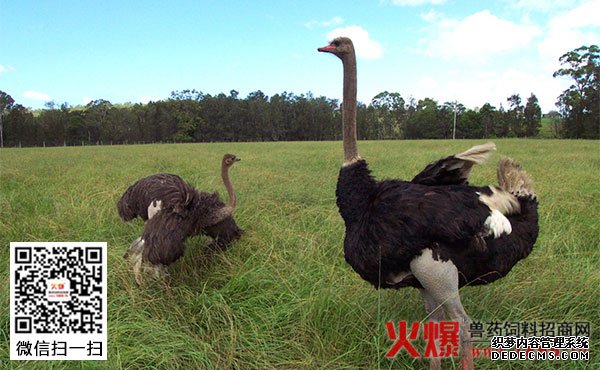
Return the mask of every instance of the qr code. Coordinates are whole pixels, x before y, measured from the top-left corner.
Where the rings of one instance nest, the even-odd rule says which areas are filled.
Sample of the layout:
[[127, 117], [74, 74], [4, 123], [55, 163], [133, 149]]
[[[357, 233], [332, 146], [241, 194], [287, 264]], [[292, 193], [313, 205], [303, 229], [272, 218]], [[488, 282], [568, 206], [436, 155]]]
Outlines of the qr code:
[[48, 359], [52, 358], [79, 359], [99, 359], [92, 356], [105, 352], [106, 338], [106, 243], [11, 243], [11, 359], [14, 348], [20, 359]]

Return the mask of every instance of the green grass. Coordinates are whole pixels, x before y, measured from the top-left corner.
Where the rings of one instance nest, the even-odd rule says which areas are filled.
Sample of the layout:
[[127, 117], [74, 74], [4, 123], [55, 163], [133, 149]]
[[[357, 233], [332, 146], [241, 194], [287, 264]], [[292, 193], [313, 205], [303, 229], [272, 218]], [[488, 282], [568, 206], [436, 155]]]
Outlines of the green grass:
[[537, 137], [541, 139], [555, 139], [557, 138], [554, 126], [554, 119], [550, 118], [542, 118], [541, 121], [541, 125], [539, 133]]
[[[341, 159], [341, 142], [307, 142], [303, 143], [259, 143], [197, 144], [16, 149], [0, 149], [0, 358], [0, 367], [16, 368], [153, 369], [344, 368], [428, 368], [426, 360], [413, 360], [404, 352], [392, 361], [383, 357], [392, 344], [386, 338], [383, 323], [388, 320], [421, 321], [426, 316], [417, 290], [376, 291], [358, 277], [344, 261], [342, 247], [344, 229], [335, 204], [335, 185]], [[531, 256], [519, 263], [507, 277], [489, 286], [463, 288], [461, 295], [466, 310], [475, 321], [592, 321], [593, 327], [591, 362], [498, 362], [482, 359], [475, 360], [477, 369], [557, 368], [600, 368], [598, 353], [600, 231], [600, 149], [598, 141], [533, 140], [497, 139], [498, 152], [490, 163], [474, 170], [472, 184], [496, 183], [494, 163], [503, 155], [517, 159], [534, 178], [540, 201], [540, 236]], [[8, 362], [9, 317], [8, 246], [10, 241], [108, 241], [108, 276], [108, 361], [68, 362]], [[235, 218], [248, 233], [227, 251], [207, 261], [202, 250], [209, 240], [199, 236], [188, 240], [185, 257], [169, 268], [169, 278], [138, 288], [122, 254], [141, 232], [142, 222], [122, 223], [114, 205], [124, 190], [138, 178], [162, 171], [177, 173], [202, 190], [216, 190], [225, 194], [219, 175], [220, 157], [227, 151], [244, 159], [232, 169], [231, 177], [240, 197]], [[359, 148], [378, 178], [411, 178], [430, 161], [465, 149], [481, 141], [406, 141], [360, 142]], [[443, 368], [461, 368], [458, 361], [445, 360]]]

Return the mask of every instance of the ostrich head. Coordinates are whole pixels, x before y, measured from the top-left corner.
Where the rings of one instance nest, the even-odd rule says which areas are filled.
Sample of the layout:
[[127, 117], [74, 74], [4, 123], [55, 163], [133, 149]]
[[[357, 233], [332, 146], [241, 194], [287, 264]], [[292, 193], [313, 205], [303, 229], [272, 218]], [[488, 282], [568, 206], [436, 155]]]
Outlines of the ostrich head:
[[240, 161], [241, 159], [232, 154], [225, 154], [223, 157], [222, 161], [222, 165], [224, 168], [228, 168], [230, 167], [236, 162]]
[[339, 58], [343, 60], [345, 55], [354, 55], [354, 47], [352, 42], [350, 38], [344, 37], [337, 37], [328, 45], [324, 47], [318, 48], [318, 52], [327, 52], [335, 55]]

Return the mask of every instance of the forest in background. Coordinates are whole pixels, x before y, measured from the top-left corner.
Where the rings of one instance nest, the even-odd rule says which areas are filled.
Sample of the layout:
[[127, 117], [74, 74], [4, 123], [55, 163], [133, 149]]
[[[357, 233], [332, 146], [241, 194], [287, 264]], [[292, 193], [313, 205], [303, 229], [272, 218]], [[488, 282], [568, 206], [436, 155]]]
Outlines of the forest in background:
[[[115, 104], [103, 99], [94, 100], [84, 106], [71, 106], [67, 103], [48, 102], [45, 109], [34, 111], [16, 102], [9, 93], [0, 91], [0, 146], [42, 146], [122, 144], [172, 142], [301, 141], [339, 140], [341, 135], [341, 114], [340, 101], [309, 93], [298, 95], [287, 91], [270, 97], [258, 90], [241, 99], [234, 89], [227, 94], [209, 95], [196, 90], [173, 91], [168, 99], [141, 104]], [[441, 103], [431, 98], [417, 100], [411, 97], [406, 99], [398, 93], [385, 91], [375, 96], [369, 104], [359, 103], [357, 111], [359, 131], [359, 139], [375, 140], [396, 139], [431, 139], [509, 137], [536, 137], [540, 131], [542, 114], [537, 98], [533, 93], [524, 101], [518, 93], [507, 97], [507, 106], [496, 107], [488, 103], [476, 109], [468, 109], [458, 102]], [[565, 54], [560, 59], [562, 68], [554, 73], [554, 77], [569, 77], [573, 84], [556, 99], [558, 110], [546, 113], [553, 137], [600, 139], [600, 49], [597, 45], [583, 46]]]

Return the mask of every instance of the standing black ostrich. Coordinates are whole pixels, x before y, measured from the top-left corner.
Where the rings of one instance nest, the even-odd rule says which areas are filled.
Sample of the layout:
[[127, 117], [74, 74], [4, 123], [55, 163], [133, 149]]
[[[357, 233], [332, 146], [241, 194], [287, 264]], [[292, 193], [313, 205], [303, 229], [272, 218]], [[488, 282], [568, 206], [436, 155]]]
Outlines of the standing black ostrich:
[[183, 255], [185, 238], [204, 233], [214, 238], [210, 246], [225, 249], [230, 242], [239, 238], [242, 232], [234, 221], [232, 214], [236, 206], [237, 198], [229, 177], [229, 168], [240, 159], [234, 155], [224, 154], [221, 170], [223, 182], [228, 192], [229, 202], [226, 204], [221, 201], [217, 193], [199, 192], [175, 174], [156, 174], [139, 180], [128, 188], [118, 202], [117, 206], [120, 217], [126, 222], [140, 216], [145, 222], [143, 235], [134, 242], [124, 256], [132, 262], [136, 282], [141, 283], [140, 273], [143, 267], [153, 270], [155, 275], [159, 275], [161, 267], [173, 263]]
[[[419, 289], [425, 301], [425, 307], [432, 320], [443, 321], [445, 313], [460, 324], [460, 345], [463, 368], [473, 369], [469, 327], [470, 321], [460, 301], [459, 288], [468, 285], [488, 284], [506, 275], [516, 263], [530, 254], [538, 234], [537, 202], [531, 178], [511, 159], [501, 159], [497, 171], [499, 186], [480, 187], [468, 186], [466, 182], [472, 165], [483, 161], [495, 147], [491, 143], [475, 147], [463, 153], [446, 158], [430, 165], [411, 182], [396, 180], [377, 181], [373, 178], [365, 160], [361, 159], [357, 150], [356, 123], [356, 62], [354, 48], [351, 39], [342, 37], [334, 39], [329, 45], [317, 50], [334, 54], [342, 60], [344, 73], [343, 94], [343, 124], [344, 162], [339, 174], [336, 192], [337, 204], [346, 228], [344, 247], [345, 259], [362, 278], [378, 288], [401, 288], [411, 286]], [[440, 369], [439, 357], [431, 360], [431, 368]]]

